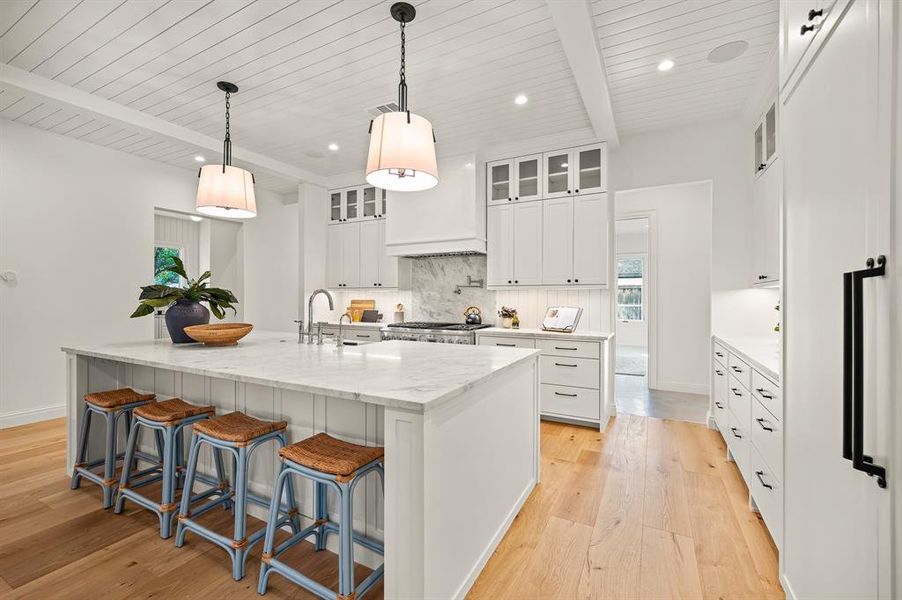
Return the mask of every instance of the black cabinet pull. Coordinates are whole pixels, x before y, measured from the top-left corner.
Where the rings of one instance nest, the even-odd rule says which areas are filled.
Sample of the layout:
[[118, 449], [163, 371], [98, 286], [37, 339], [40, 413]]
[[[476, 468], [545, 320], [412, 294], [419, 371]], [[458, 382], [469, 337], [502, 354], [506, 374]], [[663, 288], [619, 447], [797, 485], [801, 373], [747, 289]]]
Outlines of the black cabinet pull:
[[823, 9], [811, 9], [808, 13], [808, 20], [811, 21], [818, 17], [822, 17], [824, 12]]
[[715, 355], [719, 357], [723, 357], [724, 356], [723, 353], [716, 351], [715, 350]]
[[875, 260], [870, 257], [866, 262], [866, 269], [843, 273], [843, 298], [844, 304], [843, 339], [843, 457], [852, 461], [853, 468], [876, 477], [878, 486], [882, 488], [887, 488], [886, 468], [873, 463], [873, 459], [864, 453], [864, 431], [863, 414], [864, 392], [864, 372], [863, 281], [867, 278], [885, 276], [886, 257], [882, 255]]
[[576, 347], [561, 347], [555, 346], [556, 351], [557, 350], [560, 350], [575, 351], [579, 349]]
[[722, 404], [720, 402], [716, 401], [715, 400], [715, 405], [718, 409], [722, 409], [724, 408]]
[[513, 282], [510, 280], [508, 280], [508, 283], [510, 284]]
[[734, 372], [738, 373], [742, 373], [743, 372], [741, 368], [737, 366], [731, 366], [731, 368]]
[[577, 283], [579, 282], [579, 279], [575, 279], [574, 282]]
[[571, 281], [571, 279], [567, 279], [567, 282], [570, 283]]
[[571, 190], [567, 190], [567, 193], [570, 194], [571, 192]]
[[519, 283], [518, 280], [514, 280], [514, 283], [517, 284]]
[[800, 35], [803, 36], [808, 32], [812, 31], [815, 29], [815, 25], [802, 25], [800, 31]]
[[768, 489], [773, 489], [773, 486], [768, 484], [764, 481], [763, 476], [764, 472], [762, 471], [755, 471], [756, 475], [758, 478], [762, 486]]
[[756, 418], [756, 420], [759, 424], [763, 430], [768, 431], [773, 433], [774, 429], [764, 424], [767, 422], [764, 418]]
[[496, 346], [507, 347], [516, 347], [516, 344], [510, 343], [496, 343]]
[[730, 388], [732, 393], [737, 396], [741, 398], [743, 394], [742, 393], [738, 391], [738, 389], [734, 387], [735, 388]]
[[737, 432], [737, 428], [733, 427], [730, 428], [730, 429], [735, 438], [742, 439], [743, 436], [739, 435]]
[[556, 361], [555, 366], [566, 367], [570, 367], [574, 368], [578, 366], [577, 364], [574, 364], [558, 363]]
[[557, 391], [553, 393], [558, 396], [571, 397], [577, 397], [577, 394], [562, 393]]
[[579, 193], [579, 189], [575, 189], [575, 193]]
[[773, 396], [765, 392], [766, 391], [762, 388], [756, 388], [756, 390], [755, 391], [759, 393], [762, 397], [768, 400], [772, 400]]
[[517, 200], [520, 198], [518, 197], [513, 198], [516, 200]]
[[723, 376], [724, 374], [723, 372], [717, 369], [715, 369], [715, 373], [719, 376]]

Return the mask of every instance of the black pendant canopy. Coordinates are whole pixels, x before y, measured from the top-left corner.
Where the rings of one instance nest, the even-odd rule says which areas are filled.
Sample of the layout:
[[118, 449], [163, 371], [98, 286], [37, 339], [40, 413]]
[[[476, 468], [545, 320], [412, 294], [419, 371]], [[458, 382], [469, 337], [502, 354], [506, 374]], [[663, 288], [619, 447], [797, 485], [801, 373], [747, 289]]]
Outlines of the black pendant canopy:
[[217, 82], [217, 87], [222, 91], [231, 94], [238, 92], [239, 89], [238, 86], [232, 83], [224, 81]]
[[416, 9], [411, 4], [404, 2], [397, 2], [391, 6], [390, 13], [395, 20], [401, 23], [408, 23], [414, 20], [416, 13]]

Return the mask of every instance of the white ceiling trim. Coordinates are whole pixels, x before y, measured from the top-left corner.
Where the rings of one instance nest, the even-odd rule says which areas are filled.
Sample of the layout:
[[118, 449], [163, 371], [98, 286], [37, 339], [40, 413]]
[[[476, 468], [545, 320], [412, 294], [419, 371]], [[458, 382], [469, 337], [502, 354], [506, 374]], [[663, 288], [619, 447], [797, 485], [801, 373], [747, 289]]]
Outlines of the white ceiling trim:
[[[76, 111], [87, 118], [119, 125], [130, 130], [153, 136], [159, 136], [198, 147], [214, 153], [222, 152], [222, 141], [212, 137], [72, 87], [28, 72], [0, 62], [0, 83], [7, 92], [15, 91], [22, 95], [39, 98], [43, 102], [59, 105]], [[240, 147], [233, 147], [233, 158], [262, 171], [303, 182], [325, 185], [326, 178], [306, 170]]]
[[562, 2], [558, 0], [548, 0], [547, 5], [578, 88], [582, 97], [583, 103], [596, 136], [615, 146], [619, 143], [604, 63], [594, 25], [592, 10], [588, 0], [579, 0], [572, 2]]

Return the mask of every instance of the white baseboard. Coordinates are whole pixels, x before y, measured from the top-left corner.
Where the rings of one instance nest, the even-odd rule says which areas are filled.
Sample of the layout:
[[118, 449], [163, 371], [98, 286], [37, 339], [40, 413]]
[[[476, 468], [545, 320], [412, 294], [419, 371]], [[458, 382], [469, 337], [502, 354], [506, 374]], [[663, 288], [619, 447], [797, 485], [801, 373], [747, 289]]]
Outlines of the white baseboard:
[[709, 394], [709, 387], [705, 384], [690, 384], [658, 381], [654, 389], [661, 391], [668, 391], [684, 393], [701, 394], [705, 395]]
[[466, 597], [479, 575], [506, 534], [512, 524], [514, 519], [520, 511], [532, 492], [536, 485], [536, 479], [531, 479], [514, 506], [498, 529], [464, 581], [453, 596], [455, 600], [461, 600]]
[[65, 404], [40, 407], [21, 411], [17, 411], [5, 413], [0, 413], [0, 429], [2, 429], [62, 417], [66, 415], [66, 408]]
[[797, 597], [794, 593], [785, 573], [780, 573], [780, 580], [787, 600], [796, 600]]

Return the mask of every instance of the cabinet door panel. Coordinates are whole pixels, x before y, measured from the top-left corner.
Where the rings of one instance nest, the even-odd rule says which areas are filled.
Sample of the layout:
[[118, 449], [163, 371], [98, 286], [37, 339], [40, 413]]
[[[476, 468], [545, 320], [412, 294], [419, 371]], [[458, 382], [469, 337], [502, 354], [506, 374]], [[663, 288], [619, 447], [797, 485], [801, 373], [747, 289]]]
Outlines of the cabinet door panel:
[[777, 158], [768, 168], [765, 174], [765, 192], [766, 202], [764, 206], [765, 212], [764, 220], [766, 225], [765, 236], [764, 258], [763, 263], [764, 269], [763, 273], [770, 282], [779, 280], [780, 274], [780, 208], [782, 173], [782, 164]]
[[519, 158], [514, 161], [514, 169], [516, 186], [514, 195], [516, 200], [520, 201], [529, 200], [538, 200], [541, 196], [541, 175], [542, 155], [534, 155]]
[[342, 194], [343, 193], [339, 190], [329, 192], [330, 200], [330, 216], [329, 218], [330, 222], [340, 222], [344, 217]]
[[349, 189], [344, 192], [345, 202], [345, 220], [355, 220], [359, 218], [360, 214], [360, 202], [361, 188], [352, 188], [354, 189]]
[[576, 197], [573, 202], [573, 272], [574, 284], [609, 285], [609, 244], [610, 226], [607, 193], [597, 195]]
[[360, 226], [360, 249], [359, 253], [360, 275], [360, 286], [365, 287], [377, 287], [380, 280], [380, 265], [383, 249], [381, 241], [382, 222], [373, 220], [364, 222]]
[[538, 284], [542, 283], [542, 228], [543, 224], [542, 201], [514, 204], [514, 283], [519, 285]]
[[573, 198], [560, 198], [543, 201], [543, 208], [542, 282], [549, 285], [564, 285], [572, 283], [573, 253]]
[[571, 191], [571, 153], [567, 150], [562, 150], [543, 154], [544, 188], [544, 198], [567, 197]]
[[342, 282], [345, 287], [360, 287], [360, 223], [348, 224], [339, 226], [341, 233], [341, 264]]
[[381, 258], [379, 270], [379, 287], [387, 287], [394, 288], [398, 287], [398, 257], [394, 256], [390, 256], [386, 253], [385, 240], [385, 220], [378, 221], [379, 227], [379, 255]]
[[574, 193], [582, 194], [604, 192], [606, 191], [606, 177], [603, 145], [593, 145], [578, 148], [572, 152], [575, 163], [572, 168], [574, 175]]
[[341, 283], [342, 273], [342, 250], [341, 225], [329, 225], [327, 228], [327, 253], [326, 276], [326, 288], [338, 288]]
[[513, 227], [514, 223], [513, 214], [513, 205], [507, 204], [488, 208], [487, 227], [487, 275], [488, 285], [494, 286], [503, 285], [509, 285], [513, 283]]
[[507, 160], [487, 163], [487, 202], [491, 204], [511, 201], [514, 195], [513, 190], [514, 184], [513, 161]]
[[378, 213], [377, 190], [374, 186], [364, 186], [362, 189], [362, 198], [363, 206], [362, 217], [371, 219], [376, 217]]

